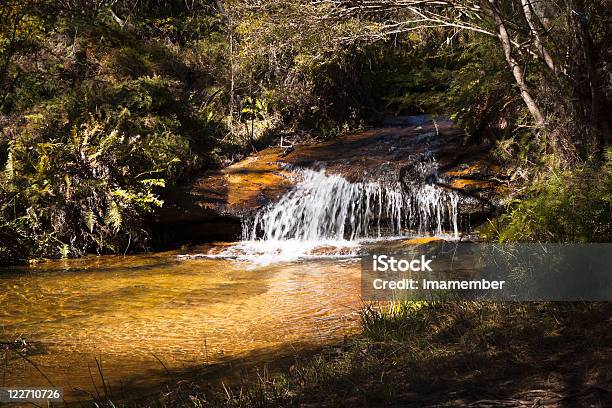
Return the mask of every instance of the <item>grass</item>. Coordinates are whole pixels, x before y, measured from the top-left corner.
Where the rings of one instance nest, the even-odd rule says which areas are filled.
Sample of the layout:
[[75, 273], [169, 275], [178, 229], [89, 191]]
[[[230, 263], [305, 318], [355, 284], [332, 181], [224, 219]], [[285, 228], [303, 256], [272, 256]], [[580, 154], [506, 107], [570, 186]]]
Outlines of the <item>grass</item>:
[[[362, 334], [309, 356], [297, 358], [290, 364], [273, 364], [246, 371], [238, 381], [179, 381], [166, 392], [148, 401], [126, 404], [132, 406], [193, 407], [273, 407], [466, 406], [486, 407], [499, 406], [610, 406], [612, 395], [609, 369], [612, 365], [612, 305], [608, 303], [530, 303], [453, 302], [426, 303], [421, 302], [365, 307], [362, 312]], [[98, 406], [110, 406], [108, 401], [98, 400]]]

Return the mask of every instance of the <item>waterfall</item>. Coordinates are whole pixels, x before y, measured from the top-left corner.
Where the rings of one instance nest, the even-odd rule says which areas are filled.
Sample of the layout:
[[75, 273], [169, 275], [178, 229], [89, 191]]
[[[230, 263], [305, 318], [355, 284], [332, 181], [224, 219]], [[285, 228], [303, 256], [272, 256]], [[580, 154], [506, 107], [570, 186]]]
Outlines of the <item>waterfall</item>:
[[[458, 234], [457, 220], [459, 197], [455, 192], [425, 182], [409, 183], [407, 188], [402, 188], [401, 183], [364, 182], [352, 183], [340, 175], [326, 173], [324, 169], [317, 170], [292, 168], [300, 180], [294, 188], [275, 202], [262, 209], [252, 217], [243, 220], [243, 241], [285, 241], [289, 240], [310, 241], [356, 240], [405, 235], [410, 232], [441, 235], [447, 225], [451, 227], [456, 238]], [[421, 164], [419, 171], [424, 175], [431, 170], [432, 162]]]

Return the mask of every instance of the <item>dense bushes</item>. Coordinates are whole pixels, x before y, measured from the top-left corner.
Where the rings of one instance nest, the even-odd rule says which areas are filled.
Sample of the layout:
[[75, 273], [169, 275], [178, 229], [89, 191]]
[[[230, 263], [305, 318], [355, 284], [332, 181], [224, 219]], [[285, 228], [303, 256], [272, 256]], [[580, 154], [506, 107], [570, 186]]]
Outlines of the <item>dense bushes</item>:
[[127, 107], [100, 115], [91, 114], [79, 124], [74, 124], [69, 128], [62, 126], [62, 117], [45, 117], [41, 114], [28, 116], [28, 124], [9, 144], [7, 163], [2, 178], [2, 215], [6, 230], [11, 230], [14, 238], [21, 242], [21, 253], [10, 255], [19, 258], [35, 256], [76, 256], [88, 252], [127, 251], [129, 246], [141, 248], [147, 244], [147, 229], [143, 217], [162, 204], [158, 194], [167, 181], [175, 178], [183, 166], [188, 166], [192, 156], [187, 141], [173, 132], [176, 125], [167, 119], [151, 116], [133, 117]]
[[[160, 16], [141, 11], [140, 19], [135, 15], [133, 25], [122, 27], [112, 20], [107, 8], [89, 9], [86, 15], [74, 11], [84, 6], [74, 3], [37, 1], [27, 4], [11, 3], [2, 9], [3, 26], [0, 35], [0, 156], [4, 170], [0, 176], [0, 263], [13, 263], [40, 257], [70, 257], [91, 253], [124, 252], [149, 246], [150, 220], [155, 209], [163, 205], [163, 194], [166, 189], [201, 168], [218, 164], [227, 152], [237, 147], [223, 142], [224, 126], [209, 99], [215, 82], [204, 73], [190, 51], [160, 37], [145, 38]], [[173, 18], [187, 21], [180, 13]], [[11, 27], [20, 35], [12, 38]]]
[[[91, 77], [85, 72], [76, 84], [73, 77], [44, 67], [40, 74], [35, 66], [27, 66], [30, 70], [22, 75], [31, 79], [17, 83], [14, 94], [31, 95], [23, 108], [15, 104], [3, 107], [14, 116], [2, 129], [3, 156], [5, 161], [0, 190], [0, 247], [0, 262], [11, 263], [35, 257], [60, 257], [77, 256], [90, 252], [103, 253], [141, 249], [148, 246], [149, 215], [164, 202], [159, 195], [164, 188], [187, 176], [193, 171], [215, 160], [209, 147], [220, 127], [196, 108], [185, 93], [180, 80], [161, 76], [115, 77], [111, 79], [100, 75]], [[42, 94], [32, 82], [43, 84], [50, 76], [52, 92]], [[40, 62], [53, 64], [55, 58]]]
[[606, 154], [607, 162], [603, 165], [583, 165], [574, 169], [547, 173], [544, 180], [536, 181], [522, 197], [518, 197], [510, 202], [505, 213], [490, 223], [484, 232], [486, 237], [504, 242], [612, 242], [612, 149], [608, 149]]

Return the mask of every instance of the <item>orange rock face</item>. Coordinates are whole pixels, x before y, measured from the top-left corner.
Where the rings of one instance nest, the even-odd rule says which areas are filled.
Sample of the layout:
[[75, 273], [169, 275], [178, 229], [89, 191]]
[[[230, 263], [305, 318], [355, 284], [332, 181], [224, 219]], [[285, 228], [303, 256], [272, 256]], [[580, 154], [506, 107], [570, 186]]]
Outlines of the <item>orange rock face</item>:
[[[411, 180], [411, 173], [404, 172], [420, 160], [436, 158], [440, 175], [444, 179], [439, 185], [477, 199], [482, 197], [485, 202], [500, 191], [499, 167], [488, 159], [486, 151], [481, 147], [474, 144], [464, 144], [464, 132], [450, 120], [426, 120], [416, 125], [411, 125], [377, 128], [341, 136], [329, 141], [305, 145], [297, 145], [290, 151], [277, 147], [270, 147], [221, 170], [207, 172], [201, 178], [167, 196], [165, 208], [160, 214], [160, 222], [168, 225], [182, 223], [193, 229], [192, 223], [216, 221], [219, 216], [236, 223], [241, 214], [252, 212], [276, 200], [291, 188], [297, 180], [286, 165], [314, 168], [324, 167], [327, 172], [341, 175], [352, 182], [367, 181], [379, 181], [396, 182], [402, 178]], [[415, 182], [431, 182], [426, 180], [415, 180]], [[211, 232], [218, 228], [212, 225]]]
[[203, 208], [235, 213], [259, 207], [279, 197], [292, 185], [291, 178], [291, 173], [283, 169], [280, 160], [280, 156], [283, 150], [279, 148], [269, 148], [217, 172], [211, 173], [197, 181], [191, 190], [193, 196]]
[[411, 245], [423, 245], [428, 244], [434, 242], [438, 242], [445, 241], [441, 238], [437, 237], [418, 237], [420, 238], [415, 238], [408, 240], [403, 241], [404, 244]]

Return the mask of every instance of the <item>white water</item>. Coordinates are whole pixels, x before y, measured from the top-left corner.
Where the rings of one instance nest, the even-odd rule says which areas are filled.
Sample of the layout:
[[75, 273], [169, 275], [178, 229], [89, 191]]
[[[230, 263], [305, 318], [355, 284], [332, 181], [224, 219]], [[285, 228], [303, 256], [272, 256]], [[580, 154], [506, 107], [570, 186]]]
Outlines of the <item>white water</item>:
[[215, 255], [200, 254], [187, 257], [231, 258], [248, 262], [254, 266], [305, 259], [327, 258], [340, 259], [353, 258], [358, 255], [361, 246], [367, 242], [385, 239], [396, 239], [408, 236], [434, 235], [450, 238], [443, 228], [452, 227], [452, 238], [458, 238], [458, 227], [457, 222], [459, 197], [456, 193], [431, 184], [422, 183], [426, 176], [435, 172], [437, 166], [435, 161], [421, 163], [416, 167], [418, 182], [409, 185], [404, 190], [399, 182], [388, 184], [378, 182], [352, 183], [339, 175], [327, 174], [324, 169], [318, 170], [291, 168], [300, 181], [278, 201], [263, 208], [252, 217], [243, 219], [242, 241]]
[[[259, 211], [254, 218], [243, 220], [243, 241], [268, 241], [273, 242], [294, 240], [304, 242], [337, 241], [352, 241], [393, 236], [403, 236], [409, 233], [442, 235], [446, 225], [452, 226], [454, 237], [458, 236], [457, 218], [459, 197], [455, 192], [428, 184], [414, 184], [405, 192], [399, 182], [386, 185], [378, 182], [358, 183], [351, 183], [341, 176], [326, 173], [324, 169], [317, 171], [306, 169], [295, 170], [300, 178], [300, 182], [277, 202], [270, 205]], [[430, 171], [424, 167], [421, 171]]]

